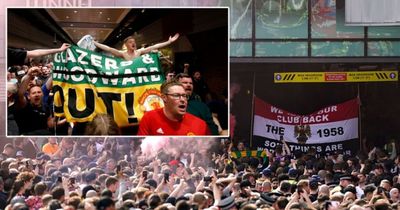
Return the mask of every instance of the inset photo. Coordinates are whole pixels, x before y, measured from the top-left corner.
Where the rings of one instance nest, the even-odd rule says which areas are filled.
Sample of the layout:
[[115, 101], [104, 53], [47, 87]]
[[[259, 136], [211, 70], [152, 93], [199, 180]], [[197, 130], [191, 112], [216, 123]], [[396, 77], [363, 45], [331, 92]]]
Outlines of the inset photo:
[[229, 88], [229, 7], [215, 7], [213, 8], [33, 8], [7, 8], [7, 56], [7, 136], [193, 136], [228, 136]]

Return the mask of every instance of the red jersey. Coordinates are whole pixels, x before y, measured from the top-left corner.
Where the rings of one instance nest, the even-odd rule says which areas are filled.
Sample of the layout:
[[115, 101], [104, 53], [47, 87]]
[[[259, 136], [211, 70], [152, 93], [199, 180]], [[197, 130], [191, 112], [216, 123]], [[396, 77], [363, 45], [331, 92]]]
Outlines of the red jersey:
[[201, 119], [189, 113], [186, 113], [181, 121], [172, 121], [166, 117], [162, 109], [163, 108], [151, 111], [145, 113], [140, 122], [139, 127], [138, 135], [189, 135], [187, 136], [194, 135], [210, 135], [210, 132], [206, 123]]

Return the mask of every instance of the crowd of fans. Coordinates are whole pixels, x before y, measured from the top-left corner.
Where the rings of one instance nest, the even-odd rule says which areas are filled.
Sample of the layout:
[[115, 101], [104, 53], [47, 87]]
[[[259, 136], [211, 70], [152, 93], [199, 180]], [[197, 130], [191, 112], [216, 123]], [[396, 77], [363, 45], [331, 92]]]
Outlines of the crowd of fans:
[[338, 152], [323, 158], [316, 159], [315, 150], [311, 149], [306, 153], [298, 151], [285, 151], [280, 145], [273, 151], [265, 151], [265, 155], [252, 156], [243, 143], [232, 144], [229, 140], [213, 139], [198, 140], [159, 138], [148, 139], [104, 138], [77, 139], [67, 138], [59, 139], [51, 138], [40, 141], [19, 138], [5, 145], [0, 160], [0, 209], [158, 209], [223, 209], [276, 209], [398, 209], [400, 181], [399, 177], [400, 167], [400, 158], [395, 149], [397, 145], [392, 142], [390, 151], [376, 147], [367, 154], [361, 153], [350, 156], [343, 155]]

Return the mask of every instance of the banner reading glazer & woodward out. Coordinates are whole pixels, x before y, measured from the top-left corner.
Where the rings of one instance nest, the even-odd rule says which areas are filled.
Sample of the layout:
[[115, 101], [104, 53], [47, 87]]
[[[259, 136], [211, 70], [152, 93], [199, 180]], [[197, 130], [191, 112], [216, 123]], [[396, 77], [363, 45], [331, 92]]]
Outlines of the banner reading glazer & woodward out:
[[143, 116], [144, 112], [163, 107], [163, 103], [160, 96], [160, 86], [163, 81], [162, 73], [157, 52], [143, 55], [131, 61], [126, 61], [122, 59], [110, 57], [74, 46], [72, 46], [64, 52], [56, 54], [54, 58], [53, 83], [54, 101], [54, 111], [56, 116], [65, 116], [68, 122], [85, 122], [90, 121], [99, 113], [106, 113], [113, 117], [119, 127], [137, 124]]
[[336, 152], [342, 152], [350, 155], [356, 153], [359, 147], [358, 134], [358, 110], [359, 108], [357, 99], [350, 100], [343, 103], [326, 107], [309, 115], [297, 115], [283, 110], [273, 106], [255, 97], [253, 139], [253, 146], [260, 148], [267, 148], [273, 150], [277, 145], [282, 144], [280, 139], [283, 138], [288, 144], [291, 151], [299, 150], [304, 153], [308, 151], [313, 146], [319, 155], [332, 154]]

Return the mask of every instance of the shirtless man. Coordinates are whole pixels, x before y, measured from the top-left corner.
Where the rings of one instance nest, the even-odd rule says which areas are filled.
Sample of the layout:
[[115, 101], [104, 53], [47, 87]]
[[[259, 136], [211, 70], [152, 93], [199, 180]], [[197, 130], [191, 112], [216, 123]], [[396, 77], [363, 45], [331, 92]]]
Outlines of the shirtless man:
[[123, 59], [127, 61], [133, 60], [133, 59], [142, 55], [150, 52], [157, 49], [162, 48], [169, 45], [173, 42], [177, 40], [179, 38], [179, 34], [177, 33], [172, 37], [170, 36], [168, 41], [159, 43], [148, 47], [144, 48], [137, 49], [137, 46], [135, 40], [132, 36], [128, 36], [128, 37], [124, 39], [124, 43], [127, 49], [126, 51], [123, 51], [112, 48], [103, 44], [97, 43], [99, 42], [94, 41], [94, 45], [99, 48], [105, 51], [109, 52], [115, 56]]

